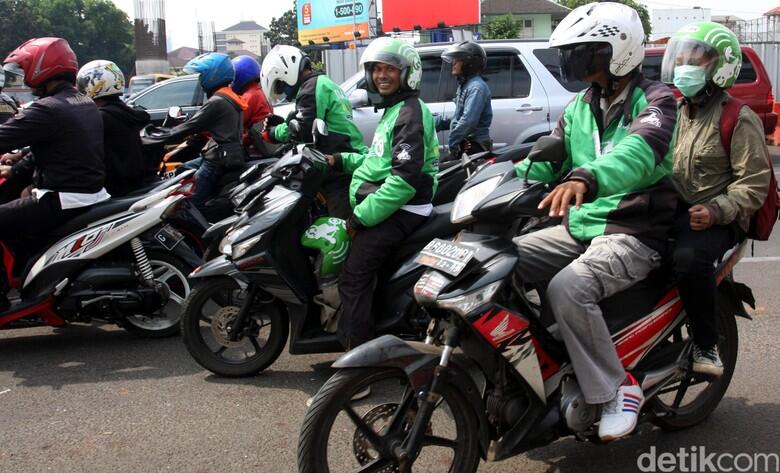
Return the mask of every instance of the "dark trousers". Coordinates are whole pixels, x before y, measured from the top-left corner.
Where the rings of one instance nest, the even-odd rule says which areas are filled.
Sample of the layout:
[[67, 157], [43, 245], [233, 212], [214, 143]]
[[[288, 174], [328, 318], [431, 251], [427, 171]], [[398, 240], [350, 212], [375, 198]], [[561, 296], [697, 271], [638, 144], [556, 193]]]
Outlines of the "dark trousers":
[[193, 169], [197, 171], [194, 176], [196, 181], [194, 193], [191, 199], [192, 202], [202, 213], [205, 209], [205, 205], [207, 201], [215, 191], [215, 188], [224, 173], [224, 167], [217, 163], [202, 158], [198, 158], [188, 162], [184, 166], [185, 169]]
[[339, 322], [338, 333], [339, 339], [345, 349], [349, 350], [373, 338], [375, 334], [375, 322], [372, 307], [374, 292], [376, 286], [377, 274], [387, 259], [414, 230], [425, 221], [426, 217], [400, 210], [379, 225], [361, 230], [355, 237], [339, 281], [339, 291], [343, 311]]
[[[88, 208], [62, 210], [59, 201], [59, 196], [52, 192], [44, 195], [40, 201], [30, 197], [14, 200], [0, 206], [0, 240], [29, 257], [35, 252], [40, 249], [40, 245], [47, 241], [50, 231], [78, 215]], [[8, 289], [2, 255], [0, 255], [0, 296], [4, 296]]]
[[323, 185], [323, 190], [326, 198], [328, 214], [331, 217], [340, 218], [345, 220], [348, 219], [352, 212], [352, 209], [349, 200], [349, 188], [351, 181], [351, 175], [339, 172], [332, 172], [326, 179]]
[[729, 249], [744, 238], [744, 233], [734, 225], [715, 225], [703, 231], [695, 231], [690, 228], [690, 218], [687, 209], [678, 215], [675, 226], [676, 245], [672, 255], [674, 271], [678, 286], [680, 296], [689, 319], [694, 341], [701, 349], [708, 349], [716, 345], [718, 338], [717, 319], [715, 315], [717, 291], [714, 263]]

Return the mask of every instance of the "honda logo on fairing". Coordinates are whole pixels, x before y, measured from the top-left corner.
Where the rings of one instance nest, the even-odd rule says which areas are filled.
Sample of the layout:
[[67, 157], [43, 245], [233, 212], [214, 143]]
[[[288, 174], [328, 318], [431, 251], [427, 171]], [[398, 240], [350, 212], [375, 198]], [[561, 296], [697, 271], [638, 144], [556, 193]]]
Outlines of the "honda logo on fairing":
[[505, 337], [514, 333], [514, 330], [509, 330], [509, 314], [506, 314], [504, 318], [490, 333], [491, 338], [495, 341], [497, 341]]

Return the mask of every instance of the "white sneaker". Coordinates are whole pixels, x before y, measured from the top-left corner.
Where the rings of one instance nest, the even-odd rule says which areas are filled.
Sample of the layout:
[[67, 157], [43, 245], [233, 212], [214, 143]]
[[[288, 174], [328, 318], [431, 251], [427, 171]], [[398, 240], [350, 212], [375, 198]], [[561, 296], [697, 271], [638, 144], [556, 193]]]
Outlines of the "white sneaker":
[[707, 350], [703, 350], [694, 344], [693, 351], [693, 361], [692, 370], [696, 373], [708, 374], [714, 376], [720, 376], [724, 373], [724, 368], [716, 345]]
[[599, 426], [599, 436], [601, 440], [608, 441], [614, 440], [625, 436], [631, 433], [636, 427], [639, 413], [644, 402], [644, 398], [642, 390], [635, 379], [629, 375], [633, 384], [620, 386], [617, 392], [615, 399], [603, 405], [602, 410], [602, 414]]

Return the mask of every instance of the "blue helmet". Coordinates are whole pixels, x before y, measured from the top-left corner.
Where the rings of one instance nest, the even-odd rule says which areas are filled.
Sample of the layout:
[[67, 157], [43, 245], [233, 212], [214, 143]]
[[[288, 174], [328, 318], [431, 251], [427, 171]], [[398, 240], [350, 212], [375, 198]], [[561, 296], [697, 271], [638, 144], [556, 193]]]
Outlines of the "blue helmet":
[[184, 72], [198, 74], [200, 75], [199, 80], [202, 87], [207, 92], [212, 91], [222, 86], [226, 86], [233, 82], [235, 74], [235, 69], [228, 55], [221, 53], [206, 53], [191, 59], [183, 68]]
[[233, 90], [238, 93], [242, 92], [248, 84], [255, 81], [259, 81], [260, 77], [261, 67], [257, 60], [250, 56], [246, 55], [235, 57], [232, 62], [235, 69], [235, 78], [232, 85]]

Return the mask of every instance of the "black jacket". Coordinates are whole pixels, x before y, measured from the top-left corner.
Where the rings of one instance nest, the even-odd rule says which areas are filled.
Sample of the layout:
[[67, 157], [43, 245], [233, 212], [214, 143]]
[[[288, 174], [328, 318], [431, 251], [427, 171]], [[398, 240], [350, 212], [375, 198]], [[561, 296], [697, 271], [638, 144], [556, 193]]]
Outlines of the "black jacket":
[[18, 107], [14, 100], [11, 97], [4, 93], [0, 92], [0, 124], [4, 123], [15, 115], [18, 111]]
[[243, 111], [240, 105], [223, 95], [213, 94], [208, 100], [204, 106], [198, 110], [196, 114], [183, 123], [171, 129], [168, 133], [157, 137], [144, 139], [148, 143], [175, 143], [180, 142], [187, 137], [205, 132], [210, 133], [210, 139], [203, 150], [204, 159], [210, 159], [210, 151], [219, 146], [234, 144], [241, 148], [241, 144], [243, 128]]
[[110, 100], [99, 109], [102, 116], [104, 129], [105, 159], [106, 176], [105, 187], [112, 196], [117, 197], [125, 195], [141, 186], [145, 171], [144, 156], [140, 136], [140, 131], [150, 120], [150, 116], [145, 111], [132, 109], [117, 98]]
[[0, 126], [0, 154], [29, 145], [35, 157], [36, 176], [34, 186], [59, 192], [96, 193], [103, 188], [105, 174], [103, 160], [104, 153], [103, 132], [103, 122], [96, 106], [92, 100], [78, 93], [72, 85], [62, 84], [52, 95], [42, 98]]

